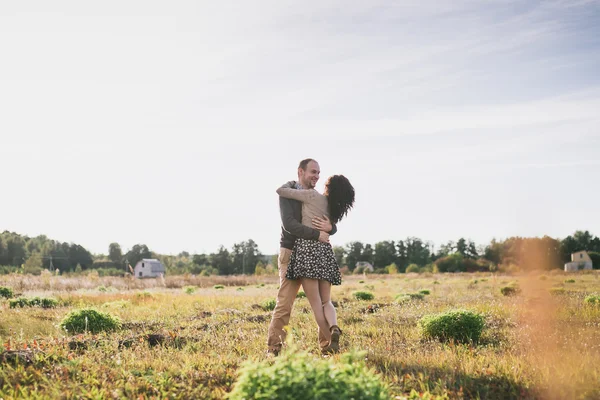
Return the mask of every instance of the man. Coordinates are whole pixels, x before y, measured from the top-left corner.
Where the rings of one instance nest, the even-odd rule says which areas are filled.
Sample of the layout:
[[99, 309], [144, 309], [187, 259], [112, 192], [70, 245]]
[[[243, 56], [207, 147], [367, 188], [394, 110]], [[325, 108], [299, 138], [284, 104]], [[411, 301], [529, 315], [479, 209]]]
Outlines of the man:
[[[279, 201], [282, 224], [282, 230], [278, 263], [280, 286], [268, 333], [268, 352], [278, 356], [281, 349], [287, 333], [284, 328], [289, 322], [294, 301], [301, 285], [300, 280], [289, 280], [285, 277], [296, 237], [324, 242], [329, 242], [329, 235], [334, 233], [338, 230], [325, 216], [313, 220], [313, 228], [301, 224], [302, 216], [302, 205], [299, 201], [280, 197]], [[298, 169], [298, 182], [291, 181], [285, 186], [299, 189], [313, 189], [320, 178], [320, 166], [314, 159], [305, 159], [300, 162]], [[322, 350], [329, 345], [331, 333], [319, 331], [319, 342]]]

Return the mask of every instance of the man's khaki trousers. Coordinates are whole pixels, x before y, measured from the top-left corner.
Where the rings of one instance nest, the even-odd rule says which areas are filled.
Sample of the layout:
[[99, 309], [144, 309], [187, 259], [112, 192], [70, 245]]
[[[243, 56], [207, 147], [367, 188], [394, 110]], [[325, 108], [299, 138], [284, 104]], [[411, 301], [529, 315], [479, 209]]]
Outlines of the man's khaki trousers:
[[[283, 328], [289, 324], [292, 308], [301, 284], [300, 279], [292, 280], [286, 279], [286, 275], [292, 250], [284, 248], [280, 248], [280, 253], [278, 259], [278, 266], [280, 281], [280, 286], [276, 301], [276, 306], [273, 312], [271, 322], [268, 331], [268, 341], [267, 343], [269, 350], [280, 350], [285, 340], [287, 331]], [[329, 332], [324, 333], [319, 330], [319, 337], [320, 347], [324, 348], [329, 345]]]

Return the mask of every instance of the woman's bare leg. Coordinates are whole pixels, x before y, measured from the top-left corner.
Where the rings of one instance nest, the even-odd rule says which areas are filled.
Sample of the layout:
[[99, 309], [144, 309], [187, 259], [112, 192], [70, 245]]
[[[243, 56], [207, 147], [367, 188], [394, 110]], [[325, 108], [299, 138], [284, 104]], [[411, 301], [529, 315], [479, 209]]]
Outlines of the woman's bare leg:
[[303, 289], [310, 304], [316, 321], [319, 328], [320, 344], [322, 349], [329, 344], [330, 336], [330, 327], [326, 319], [324, 314], [322, 301], [319, 290], [319, 281], [314, 279], [302, 278], [301, 281]]
[[330, 291], [331, 293], [331, 283], [324, 280], [319, 280], [319, 289], [324, 315], [329, 325], [331, 337], [329, 346], [321, 351], [325, 353], [335, 353], [339, 352], [339, 339], [342, 332], [337, 324], [337, 318], [336, 311], [331, 300]]
[[323, 309], [324, 315], [329, 325], [329, 327], [333, 326], [337, 326], [337, 316], [335, 308], [331, 300], [331, 283], [325, 280], [318, 280], [319, 287], [319, 291]]

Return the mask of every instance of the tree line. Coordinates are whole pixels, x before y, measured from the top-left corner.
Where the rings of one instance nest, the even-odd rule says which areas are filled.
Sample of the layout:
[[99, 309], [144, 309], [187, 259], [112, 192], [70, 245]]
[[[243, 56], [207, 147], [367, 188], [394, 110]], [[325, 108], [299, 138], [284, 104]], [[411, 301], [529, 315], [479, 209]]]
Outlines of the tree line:
[[433, 244], [411, 236], [404, 240], [378, 242], [373, 246], [359, 242], [352, 242], [345, 247], [335, 249], [337, 256], [351, 271], [358, 261], [366, 261], [372, 264], [377, 271], [391, 267], [399, 272], [412, 272], [421, 271], [438, 272], [479, 271], [503, 269], [508, 270], [560, 269], [569, 261], [572, 253], [582, 250], [587, 250], [592, 258], [594, 268], [600, 268], [600, 238], [587, 231], [578, 231], [561, 240], [545, 236], [541, 238], [535, 237], [511, 237], [504, 240], [493, 239], [489, 244], [477, 246], [473, 241], [463, 238], [442, 244], [435, 252]]
[[[381, 241], [373, 245], [356, 241], [334, 248], [334, 252], [340, 266], [350, 273], [361, 273], [368, 263], [376, 273], [483, 271], [501, 269], [510, 270], [555, 269], [562, 268], [565, 262], [569, 262], [571, 253], [586, 249], [592, 258], [594, 268], [600, 268], [600, 238], [587, 231], [577, 231], [561, 240], [545, 236], [541, 238], [513, 237], [502, 240], [493, 240], [486, 245], [476, 245], [473, 241], [463, 238], [445, 243], [436, 249], [432, 242], [413, 237], [395, 241]], [[60, 273], [76, 273], [93, 269], [104, 275], [121, 275], [132, 272], [131, 268], [143, 258], [157, 258], [164, 264], [168, 274], [189, 273], [207, 275], [226, 275], [276, 273], [277, 256], [263, 255], [252, 239], [234, 244], [230, 249], [221, 246], [217, 251], [209, 254], [191, 254], [184, 251], [176, 255], [164, 255], [153, 252], [144, 244], [136, 244], [125, 253], [118, 243], [110, 243], [107, 254], [93, 254], [79, 244], [55, 241], [43, 235], [31, 238], [4, 230], [0, 235], [0, 273], [19, 272], [36, 274], [45, 269]]]

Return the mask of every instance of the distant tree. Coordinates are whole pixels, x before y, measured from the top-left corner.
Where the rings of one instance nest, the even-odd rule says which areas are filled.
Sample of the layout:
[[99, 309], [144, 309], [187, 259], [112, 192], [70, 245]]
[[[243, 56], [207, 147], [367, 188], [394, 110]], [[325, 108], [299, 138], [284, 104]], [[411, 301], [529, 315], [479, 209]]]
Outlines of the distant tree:
[[121, 263], [123, 258], [121, 246], [117, 243], [113, 242], [109, 246], [108, 256], [110, 260], [116, 264], [120, 264]]
[[44, 266], [43, 267], [47, 269], [59, 269], [59, 271], [64, 272], [72, 269], [72, 266], [70, 256], [70, 245], [67, 243], [59, 244], [53, 241], [51, 241], [44, 245], [41, 252], [44, 258], [43, 262]]
[[194, 254], [192, 258], [193, 263], [200, 266], [209, 264], [208, 256], [205, 254]]
[[39, 275], [42, 270], [43, 263], [41, 254], [39, 252], [35, 252], [29, 257], [23, 266], [24, 272], [30, 274]]
[[406, 246], [407, 260], [409, 264], [416, 264], [420, 266], [424, 266], [430, 262], [430, 252], [429, 248], [421, 239], [414, 237], [410, 237], [406, 239]]
[[562, 244], [557, 240], [547, 236], [541, 238], [533, 238], [511, 237], [503, 241], [492, 240], [489, 245], [485, 247], [484, 258], [492, 262], [497, 265], [504, 265], [506, 266], [515, 265], [523, 270], [550, 269], [560, 268], [563, 264], [562, 257]]
[[467, 246], [466, 240], [463, 238], [461, 238], [457, 241], [456, 246], [456, 252], [460, 254], [464, 257], [466, 256]]
[[72, 244], [69, 249], [69, 260], [72, 268], [75, 268], [77, 264], [81, 264], [83, 269], [87, 269], [91, 267], [93, 263], [93, 258], [90, 252], [80, 245]]
[[475, 243], [470, 240], [468, 242], [463, 238], [461, 238], [456, 242], [455, 251], [460, 254], [464, 257], [473, 259], [478, 258], [478, 254]]
[[559, 240], [552, 238], [548, 236], [544, 236], [543, 238], [539, 239], [535, 238], [535, 241], [539, 243], [538, 246], [541, 256], [541, 262], [536, 268], [548, 269], [552, 269], [563, 268], [564, 263], [562, 262], [561, 249], [561, 244]]
[[497, 239], [492, 239], [489, 245], [485, 246], [484, 258], [496, 264], [500, 264], [502, 260], [503, 243], [495, 240]]
[[399, 272], [404, 272], [409, 264], [408, 259], [408, 250], [406, 245], [403, 240], [399, 240], [396, 245], [396, 263]]
[[573, 237], [578, 244], [581, 248], [581, 250], [590, 250], [591, 244], [594, 238], [594, 237], [590, 232], [586, 230], [587, 231], [576, 231], [573, 235]]
[[346, 252], [344, 248], [339, 246], [334, 246], [333, 249], [336, 261], [337, 261], [338, 265], [340, 268], [344, 266], [344, 259]]
[[136, 264], [143, 259], [151, 258], [152, 256], [151, 252], [145, 244], [136, 244], [125, 254], [125, 258], [131, 267], [135, 267]]
[[375, 254], [373, 259], [375, 267], [383, 267], [388, 266], [395, 263], [397, 254], [395, 245], [394, 241], [383, 241], [375, 244]]
[[452, 241], [450, 241], [445, 244], [441, 245], [439, 250], [438, 251], [437, 256], [440, 257], [444, 257], [451, 254], [455, 252], [457, 252], [457, 248], [456, 244]]
[[600, 269], [600, 252], [589, 252], [589, 255], [592, 261], [593, 269]]
[[0, 261], [0, 265], [9, 265], [20, 266], [25, 262], [26, 258], [26, 247], [25, 249], [26, 242], [25, 238], [15, 233], [5, 231], [2, 235], [5, 249], [4, 251], [4, 255]]
[[219, 275], [229, 275], [233, 273], [231, 257], [229, 252], [224, 246], [220, 246], [218, 252], [210, 255], [211, 265], [217, 270]]
[[32, 238], [26, 242], [25, 246], [27, 254], [32, 254], [37, 251], [37, 252], [41, 252], [42, 248], [44, 244], [50, 241], [45, 235], [39, 235], [39, 236]]
[[237, 274], [241, 274], [246, 272], [245, 269], [246, 264], [245, 261], [245, 242], [233, 243], [231, 254], [230, 252], [232, 263], [232, 272], [230, 273]]
[[346, 263], [351, 272], [353, 271], [358, 261], [362, 261], [362, 254], [364, 249], [364, 245], [360, 242], [356, 241], [350, 243], [346, 245]]
[[479, 257], [479, 254], [476, 246], [474, 242], [470, 240], [469, 240], [466, 252], [466, 256], [467, 258], [476, 259]]
[[254, 274], [255, 268], [262, 255], [259, 250], [257, 244], [251, 239], [246, 241], [234, 244], [231, 252], [233, 267], [233, 274]]
[[361, 255], [361, 260], [358, 261], [365, 261], [370, 263], [373, 264], [374, 260], [374, 250], [371, 244], [366, 244]]

